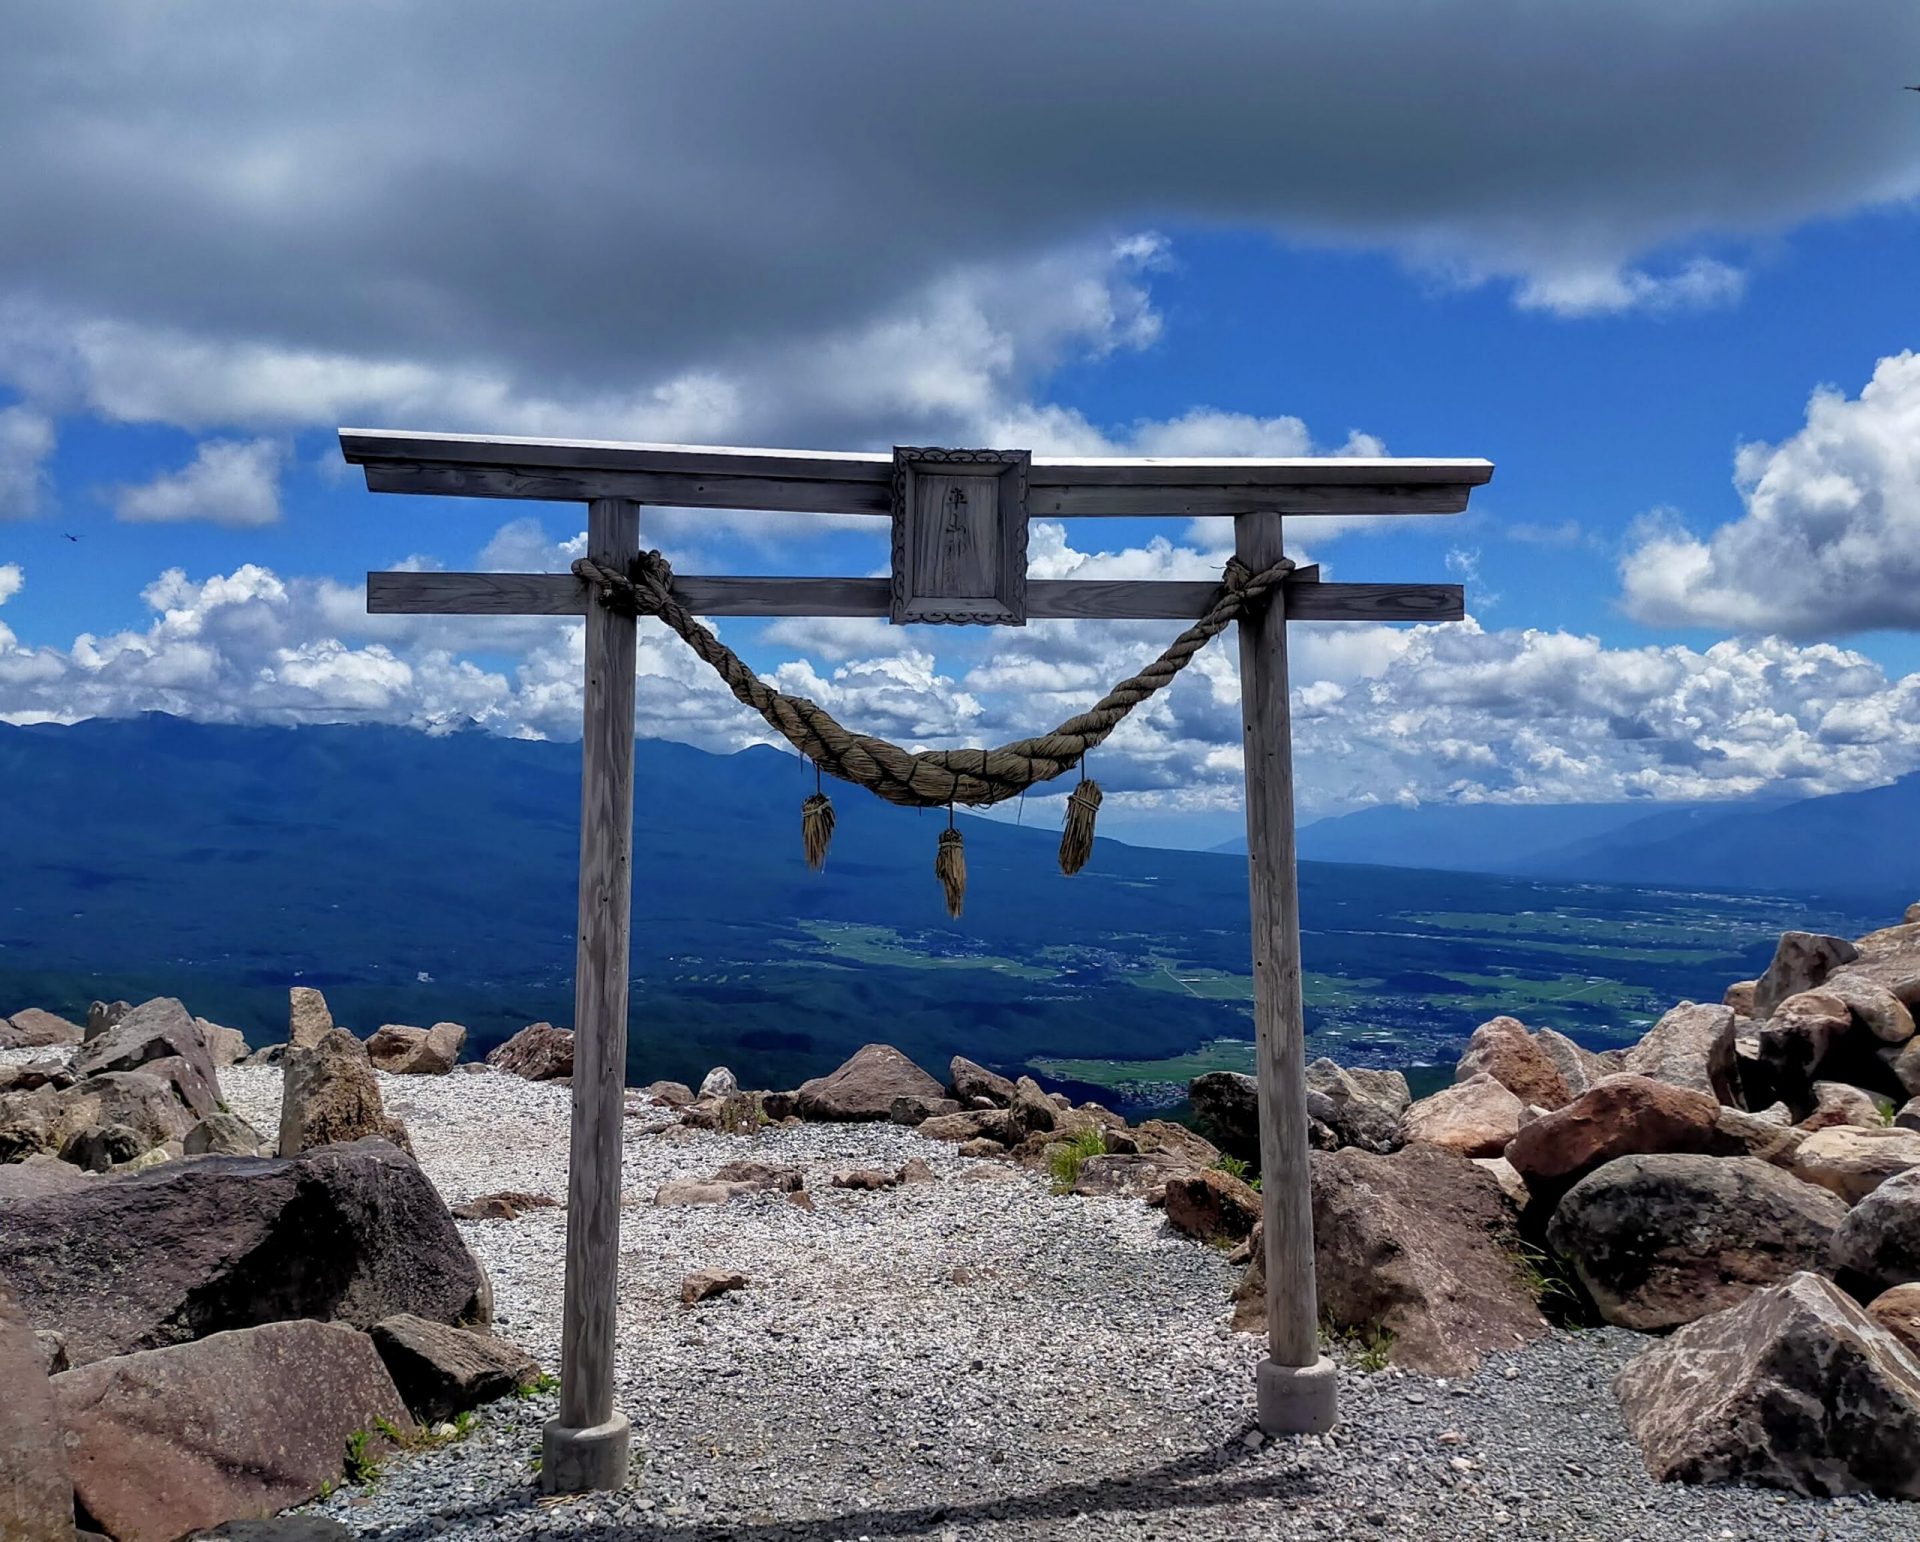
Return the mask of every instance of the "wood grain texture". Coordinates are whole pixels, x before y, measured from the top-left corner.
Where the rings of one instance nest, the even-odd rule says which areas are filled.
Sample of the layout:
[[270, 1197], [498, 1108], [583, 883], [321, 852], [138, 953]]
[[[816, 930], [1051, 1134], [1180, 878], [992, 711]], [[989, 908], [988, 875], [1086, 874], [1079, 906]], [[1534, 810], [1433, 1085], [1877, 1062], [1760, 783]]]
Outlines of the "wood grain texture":
[[[634, 769], [636, 625], [597, 604], [587, 613], [574, 1059], [559, 1424], [577, 1429], [601, 1425], [613, 1415], [621, 1160], [626, 1059]], [[599, 500], [590, 506], [588, 550], [599, 561], [623, 567], [638, 553], [638, 505], [625, 500]]]
[[[588, 603], [585, 588], [570, 574], [405, 573], [368, 573], [368, 611], [374, 614], [583, 615]], [[888, 579], [677, 575], [674, 592], [693, 613], [708, 616], [888, 616], [892, 602]], [[1218, 586], [1208, 581], [1032, 580], [1027, 587], [1027, 615], [1033, 619], [1194, 619], [1206, 610]], [[1463, 590], [1453, 585], [1322, 584], [1302, 576], [1289, 585], [1289, 619], [1428, 622], [1458, 620], [1464, 615]]]
[[[1319, 1356], [1308, 1145], [1286, 623], [1293, 592], [1282, 590], [1261, 613], [1243, 616], [1238, 623], [1240, 655], [1263, 1207], [1270, 1356], [1286, 1366], [1312, 1366]], [[1282, 519], [1269, 513], [1236, 520], [1236, 553], [1257, 572], [1282, 555]]]
[[[506, 438], [345, 429], [339, 435], [346, 460], [363, 466], [372, 491], [497, 498], [578, 501], [610, 496], [681, 507], [882, 515], [891, 513], [892, 455]], [[1230, 515], [1271, 510], [1286, 513], [1449, 513], [1465, 508], [1470, 491], [1490, 478], [1493, 467], [1486, 460], [1323, 458], [1075, 458], [1033, 459], [1028, 472], [1028, 510], [1053, 517]]]

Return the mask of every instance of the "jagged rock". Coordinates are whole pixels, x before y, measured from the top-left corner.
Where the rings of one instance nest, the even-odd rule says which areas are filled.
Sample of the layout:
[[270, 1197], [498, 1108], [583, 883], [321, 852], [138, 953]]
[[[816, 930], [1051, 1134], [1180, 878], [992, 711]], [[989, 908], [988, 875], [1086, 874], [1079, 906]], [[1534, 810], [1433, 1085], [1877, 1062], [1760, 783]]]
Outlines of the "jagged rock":
[[[975, 1136], [959, 1141], [957, 1149], [960, 1156], [979, 1159], [1004, 1157], [1008, 1155], [1008, 1149], [1003, 1143], [985, 1136]], [[0, 1174], [4, 1174], [4, 1169], [0, 1169]]]
[[1456, 1068], [1455, 1083], [1464, 1082], [1479, 1074], [1489, 1075], [1526, 1104], [1552, 1110], [1564, 1106], [1574, 1094], [1552, 1058], [1517, 1018], [1498, 1016], [1476, 1027]]
[[798, 1118], [798, 1091], [767, 1091], [754, 1094], [764, 1120], [768, 1122], [779, 1123]]
[[1853, 1206], [1839, 1226], [1832, 1244], [1831, 1261], [1835, 1276], [1862, 1301], [1896, 1286], [1920, 1282], [1920, 1167], [1893, 1176]]
[[748, 1161], [737, 1161], [723, 1165], [708, 1179], [672, 1179], [656, 1191], [654, 1205], [664, 1207], [726, 1203], [743, 1195], [770, 1191], [793, 1192], [803, 1188], [804, 1179], [801, 1170], [795, 1167]]
[[61, 1090], [74, 1084], [75, 1078], [64, 1062], [49, 1060], [43, 1060], [16, 1064], [0, 1064], [0, 1094], [30, 1091], [45, 1087]]
[[1462, 1157], [1502, 1155], [1524, 1122], [1526, 1110], [1519, 1098], [1489, 1075], [1481, 1073], [1411, 1104], [1402, 1117], [1400, 1133], [1404, 1144], [1421, 1143], [1438, 1147]]
[[1730, 984], [1723, 995], [1723, 1004], [1732, 1009], [1738, 1016], [1752, 1018], [1755, 1014], [1755, 1003], [1758, 985], [1758, 980], [1747, 980]]
[[1524, 1179], [1505, 1157], [1487, 1158], [1469, 1158], [1475, 1166], [1493, 1177], [1503, 1192], [1518, 1210], [1525, 1212], [1532, 1200], [1531, 1192]]
[[46, 1355], [26, 1317], [4, 1293], [0, 1291], [0, 1385], [6, 1392], [0, 1399], [0, 1537], [10, 1542], [74, 1542], [73, 1488], [58, 1409], [49, 1386]]
[[14, 1049], [79, 1045], [85, 1036], [81, 1027], [57, 1015], [39, 1008], [27, 1008], [9, 1018], [0, 1018], [0, 1049]]
[[242, 1031], [213, 1023], [204, 1018], [195, 1017], [195, 1022], [208, 1049], [209, 1055], [217, 1069], [238, 1064], [247, 1059], [251, 1051]]
[[724, 1097], [705, 1097], [697, 1099], [681, 1112], [681, 1123], [688, 1128], [710, 1130], [733, 1135], [753, 1134], [763, 1124], [763, 1110], [752, 1094], [738, 1092]]
[[371, 1340], [408, 1409], [423, 1423], [431, 1425], [530, 1385], [541, 1377], [541, 1368], [525, 1350], [491, 1335], [406, 1314], [398, 1314], [373, 1325]]
[[74, 1363], [182, 1342], [227, 1329], [293, 1318], [337, 1319], [364, 1327], [402, 1310], [448, 1322], [485, 1316], [484, 1277], [436, 1190], [414, 1162], [387, 1143], [371, 1140], [309, 1152], [297, 1159], [217, 1157], [168, 1164], [146, 1173], [86, 1180], [76, 1187], [9, 1201], [0, 1234], [0, 1274], [36, 1327], [63, 1331]]
[[281, 1156], [293, 1156], [316, 1147], [374, 1137], [385, 1138], [409, 1153], [411, 1146], [403, 1125], [386, 1113], [364, 1044], [344, 1029], [332, 1029], [311, 1047], [292, 1049], [286, 1060], [277, 1148]]
[[1551, 1246], [1571, 1265], [1604, 1321], [1641, 1331], [1662, 1331], [1720, 1310], [1802, 1269], [1822, 1267], [1846, 1206], [1781, 1169], [1753, 1158], [1665, 1154], [1621, 1157], [1585, 1177], [1560, 1200], [1547, 1231]]
[[1237, 1241], [1248, 1236], [1261, 1217], [1261, 1197], [1249, 1184], [1221, 1170], [1206, 1170], [1170, 1177], [1165, 1184], [1163, 1201], [1170, 1227], [1203, 1242]]
[[150, 1149], [139, 1133], [124, 1125], [106, 1124], [75, 1133], [61, 1148], [60, 1159], [88, 1171], [101, 1172], [133, 1162]]
[[1197, 1124], [1221, 1150], [1238, 1159], [1256, 1164], [1260, 1161], [1257, 1088], [1256, 1078], [1241, 1073], [1218, 1071], [1203, 1074], [1189, 1082], [1189, 1098]]
[[1839, 1040], [1847, 1033], [1852, 1021], [1850, 1009], [1839, 997], [1820, 990], [1799, 992], [1781, 1002], [1758, 1033], [1758, 1059], [1770, 1074], [1776, 1090], [1790, 1102], [1809, 1104], [1811, 1084], [1819, 1069], [1829, 1061]]
[[288, 1047], [296, 1049], [313, 1048], [329, 1033], [337, 1028], [322, 992], [313, 987], [295, 986], [290, 988], [290, 1005]]
[[1804, 1272], [1690, 1325], [1629, 1363], [1614, 1382], [1623, 1414], [1654, 1477], [1701, 1483], [1751, 1482], [1817, 1496], [1869, 1491], [1894, 1497], [1920, 1498], [1920, 1466], [1912, 1455], [1920, 1443], [1920, 1366], [1893, 1336], [1828, 1281]]
[[1663, 1015], [1637, 1045], [1628, 1049], [1622, 1060], [1622, 1070], [1713, 1095], [1718, 1102], [1737, 1106], [1741, 1096], [1736, 1066], [1734, 1013], [1726, 1006], [1683, 1002]]
[[[195, 1343], [97, 1361], [53, 1377], [52, 1389], [64, 1423], [76, 1498], [86, 1513], [122, 1542], [157, 1542], [238, 1517], [258, 1516], [312, 1499], [342, 1476], [348, 1438], [384, 1422], [405, 1434], [414, 1426], [368, 1335], [345, 1326], [298, 1320], [216, 1334]], [[391, 1449], [377, 1436], [374, 1450]]]
[[987, 1098], [994, 1106], [1005, 1107], [1012, 1102], [1015, 1089], [1014, 1082], [962, 1056], [955, 1055], [950, 1064], [948, 1089], [954, 1099], [964, 1106], [971, 1105], [976, 1098]]
[[0, 1161], [15, 1162], [37, 1154], [59, 1154], [85, 1133], [117, 1126], [132, 1130], [141, 1140], [140, 1152], [183, 1137], [194, 1121], [169, 1084], [158, 1077], [141, 1072], [106, 1072], [63, 1088], [46, 1085], [29, 1092], [0, 1095]]
[[1783, 1105], [1774, 1105], [1758, 1115], [1723, 1106], [1716, 1119], [1715, 1140], [1710, 1149], [1714, 1154], [1749, 1156], [1791, 1170], [1798, 1150], [1807, 1138], [1806, 1132], [1792, 1127], [1790, 1111]]
[[750, 1282], [744, 1274], [717, 1268], [710, 1268], [687, 1274], [682, 1282], [680, 1295], [683, 1306], [691, 1306], [726, 1293], [745, 1289]]
[[1901, 1105], [1894, 1115], [1892, 1122], [1895, 1127], [1910, 1130], [1920, 1130], [1920, 1098], [1911, 1098]]
[[1061, 1112], [1031, 1077], [1023, 1076], [1016, 1081], [1014, 1096], [1008, 1109], [1027, 1134], [1053, 1130]]
[[91, 1175], [51, 1154], [39, 1154], [0, 1166], [0, 1204], [67, 1192], [87, 1185], [94, 1180]]
[[[1335, 1146], [1355, 1146], [1382, 1153], [1397, 1149], [1400, 1143], [1400, 1120], [1412, 1102], [1405, 1078], [1400, 1072], [1365, 1069], [1349, 1070], [1322, 1056], [1306, 1067], [1307, 1105], [1310, 1119], [1319, 1122], [1333, 1137]], [[1257, 1131], [1254, 1135], [1255, 1156], [1244, 1160], [1257, 1161]]]
[[933, 1101], [946, 1096], [944, 1087], [898, 1050], [886, 1044], [866, 1044], [831, 1074], [807, 1081], [798, 1090], [798, 1113], [806, 1120], [847, 1122], [889, 1120], [893, 1099], [906, 1095]]
[[1791, 930], [1781, 936], [1773, 960], [1756, 984], [1751, 1015], [1762, 1022], [1770, 1019], [1778, 1005], [1794, 995], [1819, 987], [1836, 967], [1853, 962], [1860, 955], [1854, 945], [1842, 938]]
[[[1316, 1280], [1322, 1317], [1337, 1329], [1390, 1335], [1390, 1358], [1411, 1369], [1444, 1376], [1469, 1372], [1485, 1353], [1531, 1341], [1547, 1333], [1546, 1323], [1524, 1284], [1516, 1261], [1520, 1243], [1513, 1208], [1495, 1180], [1471, 1161], [1431, 1146], [1411, 1146], [1385, 1157], [1352, 1149], [1311, 1155]], [[1249, 1332], [1265, 1329], [1265, 1260], [1259, 1232], [1255, 1234], [1249, 1270], [1236, 1290], [1235, 1326]]]
[[1844, 969], [1830, 976], [1820, 988], [1823, 993], [1838, 999], [1846, 1005], [1855, 1024], [1885, 1045], [1903, 1045], [1915, 1037], [1915, 1020], [1911, 1010], [1885, 985], [1870, 976]]
[[457, 1023], [443, 1022], [426, 1029], [403, 1025], [385, 1024], [365, 1041], [366, 1054], [372, 1065], [391, 1074], [440, 1075], [450, 1072], [458, 1062], [467, 1038], [467, 1029]]
[[1817, 1081], [1813, 1084], [1814, 1110], [1798, 1123], [1798, 1127], [1808, 1134], [1839, 1125], [1849, 1125], [1868, 1128], [1882, 1128], [1892, 1122], [1893, 1102], [1859, 1088], [1832, 1081]]
[[1858, 958], [1844, 971], [1851, 977], [1870, 980], [1883, 986], [1911, 1011], [1920, 1011], [1920, 924], [1909, 923], [1872, 933], [1858, 940]]
[[1533, 1032], [1533, 1041], [1560, 1074], [1572, 1097], [1577, 1097], [1607, 1075], [1618, 1074], [1617, 1053], [1598, 1054], [1583, 1047], [1564, 1034], [1551, 1028], [1541, 1028]]
[[962, 1143], [984, 1138], [995, 1142], [1004, 1148], [1024, 1139], [1024, 1130], [1006, 1109], [996, 1107], [928, 1117], [916, 1127], [918, 1134], [926, 1138]]
[[[1221, 1150], [1203, 1136], [1184, 1125], [1169, 1120], [1149, 1119], [1130, 1131], [1139, 1152], [1183, 1163], [1192, 1170], [1202, 1171], [1217, 1168], [1222, 1156]], [[1110, 1129], [1106, 1133], [1110, 1143], [1117, 1132]], [[1065, 1129], [1072, 1134], [1072, 1128], [1056, 1125], [1056, 1131]]]
[[1506, 1157], [1533, 1194], [1550, 1203], [1587, 1174], [1622, 1156], [1658, 1153], [1703, 1153], [1714, 1149], [1721, 1105], [1709, 1094], [1629, 1073], [1607, 1077], [1564, 1107], [1535, 1120], [1519, 1130], [1506, 1149]]
[[713, 1067], [704, 1077], [697, 1096], [702, 1099], [712, 1098], [717, 1099], [737, 1095], [742, 1091], [733, 1072], [727, 1066]]
[[241, 1063], [250, 1067], [272, 1066], [277, 1067], [283, 1065], [287, 1054], [291, 1046], [284, 1044], [267, 1045], [253, 1052]]
[[1854, 1205], [1891, 1177], [1920, 1165], [1920, 1132], [1898, 1128], [1869, 1129], [1852, 1126], [1834, 1126], [1808, 1136], [1794, 1154], [1792, 1172], [1807, 1182], [1827, 1189]]
[[155, 998], [131, 1010], [111, 1028], [79, 1049], [72, 1061], [73, 1074], [82, 1079], [105, 1073], [141, 1071], [170, 1080], [182, 1102], [200, 1118], [218, 1107], [218, 1075], [196, 1020], [176, 998]]
[[904, 1185], [917, 1185], [939, 1182], [938, 1176], [924, 1160], [918, 1157], [909, 1157], [898, 1171], [898, 1181]]
[[50, 1377], [70, 1368], [64, 1335], [54, 1330], [33, 1330], [34, 1344], [40, 1354], [44, 1373]]
[[1867, 1308], [1869, 1316], [1890, 1333], [1913, 1355], [1920, 1356], [1920, 1283], [1908, 1283], [1894, 1286], [1871, 1301]]
[[133, 1010], [131, 1003], [123, 1000], [109, 1002], [95, 1001], [90, 1004], [83, 1040], [90, 1042], [106, 1032]]
[[486, 1063], [502, 1071], [535, 1081], [567, 1079], [572, 1077], [574, 1064], [574, 1036], [571, 1030], [557, 1028], [550, 1023], [537, 1022], [521, 1030], [485, 1057]]
[[265, 1144], [259, 1132], [237, 1115], [216, 1111], [194, 1125], [183, 1138], [183, 1148], [186, 1155], [229, 1155], [252, 1156], [260, 1154]]
[[540, 1208], [559, 1208], [562, 1202], [549, 1195], [514, 1191], [498, 1191], [480, 1196], [452, 1208], [451, 1213], [456, 1219], [473, 1220], [493, 1219], [514, 1220], [527, 1211]]
[[930, 1118], [961, 1112], [961, 1104], [953, 1098], [927, 1099], [916, 1096], [904, 1095], [894, 1098], [890, 1106], [889, 1117], [894, 1124], [917, 1126]]
[[690, 1086], [676, 1081], [663, 1080], [650, 1083], [638, 1090], [641, 1096], [661, 1105], [672, 1108], [685, 1108], [694, 1101], [695, 1096]]

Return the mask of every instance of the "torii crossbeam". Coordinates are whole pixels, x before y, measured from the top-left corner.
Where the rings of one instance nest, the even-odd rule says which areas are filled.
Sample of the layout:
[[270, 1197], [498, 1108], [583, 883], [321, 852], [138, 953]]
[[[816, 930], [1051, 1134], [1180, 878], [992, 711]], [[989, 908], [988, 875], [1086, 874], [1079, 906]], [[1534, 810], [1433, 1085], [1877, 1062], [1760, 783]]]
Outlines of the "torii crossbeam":
[[[638, 557], [640, 505], [890, 517], [895, 558], [890, 578], [675, 577], [671, 593], [688, 610], [708, 616], [845, 616], [1014, 625], [1041, 618], [1194, 620], [1219, 593], [1215, 582], [1028, 580], [1025, 571], [1027, 517], [1233, 517], [1236, 554], [1256, 573], [1280, 562], [1285, 515], [1457, 514], [1494, 470], [1488, 460], [1036, 458], [1023, 451], [900, 449], [891, 454], [851, 454], [341, 430], [342, 449], [373, 491], [587, 503], [589, 557], [622, 571]], [[369, 612], [586, 616], [581, 844], [572, 1109], [560, 1409], [545, 1431], [541, 1485], [550, 1492], [619, 1487], [627, 1474], [630, 1425], [613, 1405], [620, 1171], [628, 1006], [636, 621], [596, 602], [580, 578], [570, 574], [369, 573]], [[1319, 1351], [1309, 1179], [1286, 620], [1452, 621], [1465, 615], [1459, 586], [1321, 583], [1316, 569], [1300, 568], [1239, 622], [1269, 1347], [1256, 1379], [1257, 1422], [1268, 1433], [1322, 1432], [1335, 1422], [1335, 1375]]]

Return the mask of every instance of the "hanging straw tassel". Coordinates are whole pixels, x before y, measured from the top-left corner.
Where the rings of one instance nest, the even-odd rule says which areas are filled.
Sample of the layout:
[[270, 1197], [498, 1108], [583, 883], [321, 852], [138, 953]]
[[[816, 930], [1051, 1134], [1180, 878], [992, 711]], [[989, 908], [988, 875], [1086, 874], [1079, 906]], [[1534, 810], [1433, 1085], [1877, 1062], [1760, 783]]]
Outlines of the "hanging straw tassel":
[[1063, 874], [1071, 876], [1079, 872], [1090, 856], [1094, 838], [1096, 817], [1103, 795], [1098, 783], [1083, 779], [1069, 797], [1064, 828], [1059, 851], [1059, 865]]
[[967, 878], [963, 836], [958, 829], [951, 826], [941, 833], [934, 867], [936, 875], [943, 885], [949, 917], [958, 918], [962, 915]]
[[810, 869], [817, 872], [823, 870], [835, 825], [835, 814], [830, 799], [822, 792], [817, 791], [803, 801], [803, 840], [806, 862]]

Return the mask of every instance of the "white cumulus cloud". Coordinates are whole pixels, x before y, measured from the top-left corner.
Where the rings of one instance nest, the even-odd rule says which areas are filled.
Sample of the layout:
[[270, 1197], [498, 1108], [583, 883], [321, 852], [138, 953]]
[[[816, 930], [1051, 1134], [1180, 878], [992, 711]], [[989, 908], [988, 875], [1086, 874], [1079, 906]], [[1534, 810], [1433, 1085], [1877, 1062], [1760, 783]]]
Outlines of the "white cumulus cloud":
[[45, 463], [52, 453], [57, 439], [53, 422], [46, 414], [25, 405], [18, 404], [0, 409], [0, 520], [30, 517], [40, 512], [44, 504], [48, 485]]
[[180, 470], [163, 473], [147, 483], [123, 485], [113, 490], [114, 509], [119, 519], [136, 522], [175, 522], [201, 520], [232, 527], [251, 527], [275, 523], [280, 517], [279, 480], [282, 461], [281, 449], [272, 439], [236, 440], [212, 439], [198, 444], [193, 461]]

